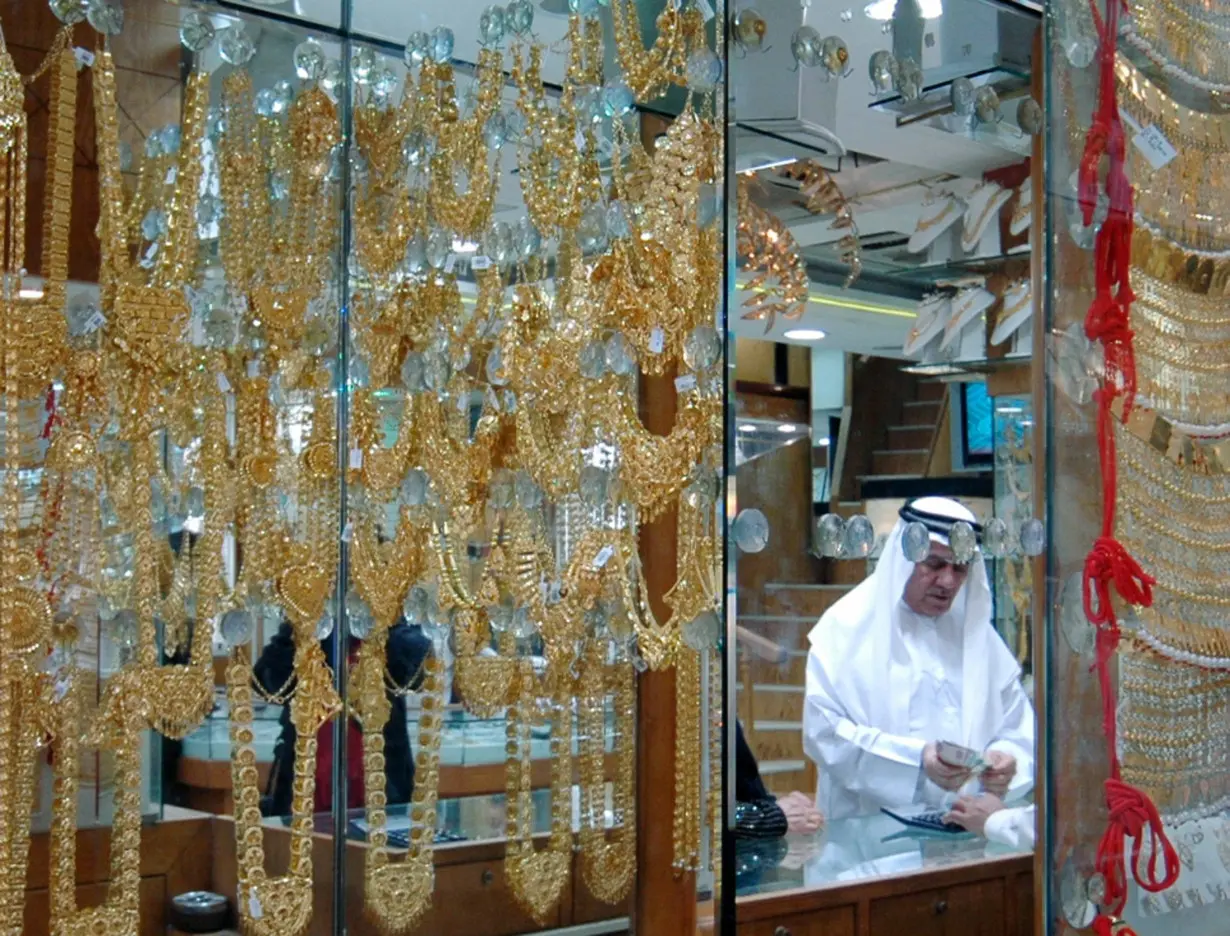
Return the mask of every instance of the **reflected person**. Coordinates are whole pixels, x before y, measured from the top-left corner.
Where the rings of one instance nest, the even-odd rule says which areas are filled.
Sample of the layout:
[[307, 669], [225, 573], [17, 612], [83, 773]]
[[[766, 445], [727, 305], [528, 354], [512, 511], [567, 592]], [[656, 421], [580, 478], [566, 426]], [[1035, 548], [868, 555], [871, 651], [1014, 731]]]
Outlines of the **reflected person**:
[[[391, 714], [384, 728], [387, 802], [391, 805], [409, 803], [414, 787], [414, 762], [409, 739], [405, 696], [390, 691]], [[400, 622], [389, 630], [387, 642], [387, 666], [390, 680], [410, 690], [420, 688], [425, 660], [432, 651], [432, 645], [419, 626]], [[262, 811], [265, 816], [285, 816], [291, 813], [293, 790], [296, 730], [291, 718], [291, 704], [282, 705], [280, 728]], [[294, 674], [294, 636], [290, 623], [283, 621], [274, 637], [267, 643], [254, 667], [254, 677], [266, 694], [282, 693]], [[332, 811], [334, 720], [328, 721], [319, 730], [315, 775], [315, 813]], [[365, 805], [362, 730], [354, 718], [347, 721], [347, 809], [359, 809]], [[331, 638], [322, 642], [327, 661], [332, 669], [337, 639]], [[361, 641], [350, 638], [348, 659], [352, 665]]]
[[[957, 791], [978, 792], [968, 769], [944, 763], [937, 755], [937, 742], [952, 742], [981, 753], [989, 768], [979, 777], [982, 790], [1013, 799], [1033, 787], [1034, 711], [1020, 683], [1021, 668], [991, 624], [992, 602], [985, 566], [980, 556], [968, 565], [956, 562], [947, 539], [954, 522], [965, 521], [978, 530], [974, 515], [956, 500], [927, 496], [905, 504], [873, 574], [828, 610], [809, 634], [803, 749], [818, 765], [817, 807], [830, 820], [915, 804], [942, 807]], [[907, 524], [921, 522], [930, 535], [930, 553], [917, 564], [905, 558], [902, 543]]]

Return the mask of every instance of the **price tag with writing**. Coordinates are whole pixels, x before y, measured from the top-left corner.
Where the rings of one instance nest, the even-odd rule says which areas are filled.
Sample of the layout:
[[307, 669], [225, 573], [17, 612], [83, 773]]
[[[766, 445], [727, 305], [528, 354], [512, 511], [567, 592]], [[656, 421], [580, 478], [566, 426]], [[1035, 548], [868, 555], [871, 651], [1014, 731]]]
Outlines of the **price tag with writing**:
[[254, 379], [260, 376], [260, 363], [258, 359], [253, 358], [248, 360], [246, 366], [247, 375], [249, 379]]
[[345, 543], [349, 543], [353, 540], [354, 525], [353, 521], [348, 521], [343, 530], [341, 536], [342, 541]]
[[88, 334], [98, 330], [106, 324], [106, 316], [99, 310], [95, 310], [91, 316], [86, 321], [84, 325], [84, 332]]
[[359, 448], [350, 449], [349, 458], [349, 467], [353, 470], [360, 470], [363, 466], [363, 450]]
[[1154, 170], [1159, 170], [1177, 157], [1178, 153], [1176, 149], [1158, 128], [1154, 125], [1148, 125], [1133, 136], [1133, 143], [1151, 165]]
[[93, 52], [87, 49], [80, 47], [73, 47], [73, 53], [79, 69], [91, 67], [94, 65], [96, 58]]
[[471, 262], [472, 269], [476, 271], [484, 271], [490, 268], [492, 265], [490, 258], [484, 255], [476, 255]]
[[594, 569], [599, 569], [603, 568], [615, 553], [614, 547], [608, 544], [602, 547], [595, 557], [592, 564]]
[[250, 893], [248, 904], [249, 915], [254, 921], [263, 918], [263, 907], [260, 900], [254, 893]]
[[665, 344], [665, 335], [662, 327], [655, 327], [652, 331], [650, 335], [648, 347], [650, 352], [655, 354], [659, 354], [663, 352]]
[[674, 382], [677, 393], [684, 393], [695, 389], [697, 385], [697, 378], [695, 374], [688, 374], [677, 377]]
[[216, 382], [219, 390], [223, 393], [229, 393], [233, 389], [227, 376], [224, 372], [220, 371], [216, 375]]

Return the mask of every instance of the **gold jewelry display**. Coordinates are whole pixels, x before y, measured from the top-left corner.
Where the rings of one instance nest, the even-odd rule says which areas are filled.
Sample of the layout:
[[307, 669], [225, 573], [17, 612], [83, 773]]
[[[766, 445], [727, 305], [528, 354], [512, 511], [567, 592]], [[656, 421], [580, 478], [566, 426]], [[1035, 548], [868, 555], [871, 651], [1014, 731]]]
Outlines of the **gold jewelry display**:
[[766, 321], [766, 334], [772, 330], [778, 315], [790, 320], [798, 319], [803, 314], [809, 294], [810, 281], [797, 244], [789, 230], [780, 220], [751, 201], [746, 182], [741, 176], [738, 189], [738, 219], [737, 240], [740, 259], [751, 270], [758, 271], [743, 288], [753, 294], [742, 303], [749, 310], [743, 314], [745, 319]]

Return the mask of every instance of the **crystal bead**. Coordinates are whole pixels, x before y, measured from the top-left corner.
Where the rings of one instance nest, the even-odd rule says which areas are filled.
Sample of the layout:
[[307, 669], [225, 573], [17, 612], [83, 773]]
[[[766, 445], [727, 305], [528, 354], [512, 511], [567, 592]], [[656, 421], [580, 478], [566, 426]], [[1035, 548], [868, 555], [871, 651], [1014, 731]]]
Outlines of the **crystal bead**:
[[327, 58], [323, 47], [317, 40], [309, 38], [298, 45], [295, 49], [293, 55], [293, 62], [296, 74], [301, 79], [305, 81], [317, 81], [324, 75]]
[[216, 37], [216, 30], [210, 17], [200, 12], [191, 12], [184, 15], [181, 24], [179, 33], [181, 44], [190, 52], [199, 53], [208, 48], [214, 41]]
[[370, 47], [360, 46], [352, 50], [351, 54], [350, 67], [351, 76], [358, 85], [368, 85], [377, 66], [377, 55]]
[[452, 249], [452, 239], [449, 233], [436, 227], [428, 235], [425, 248], [425, 255], [429, 266], [436, 270], [442, 270]]
[[583, 214], [578, 224], [577, 235], [578, 244], [583, 254], [588, 255], [600, 253], [606, 250], [608, 243], [605, 210], [601, 204], [593, 204]]
[[753, 554], [761, 552], [768, 545], [770, 537], [770, 528], [766, 516], [757, 508], [749, 508], [741, 511], [736, 516], [732, 525], [732, 533], [736, 546], [744, 553]]
[[627, 238], [632, 234], [623, 202], [614, 200], [607, 209], [605, 222], [608, 236], [619, 239]]
[[972, 81], [966, 77], [962, 76], [954, 80], [950, 87], [950, 100], [955, 114], [962, 117], [970, 117], [974, 112], [974, 99], [976, 91]]
[[383, 64], [372, 73], [371, 86], [373, 93], [379, 97], [386, 99], [392, 97], [396, 92], [400, 83], [397, 73], [390, 67]]
[[403, 615], [406, 619], [406, 623], [412, 626], [425, 624], [429, 615], [430, 595], [427, 589], [420, 585], [416, 585], [410, 589], [403, 603]]
[[173, 154], [178, 153], [181, 145], [182, 136], [181, 131], [179, 126], [175, 124], [169, 124], [160, 129], [157, 133], [162, 150], [166, 154]]
[[409, 471], [403, 480], [400, 493], [402, 501], [407, 507], [415, 507], [423, 505], [428, 500], [429, 484], [429, 479], [424, 471], [416, 468]]
[[112, 641], [118, 646], [125, 649], [132, 649], [138, 644], [140, 627], [137, 614], [132, 609], [124, 609], [116, 612], [109, 622], [109, 629]]
[[498, 510], [506, 510], [513, 506], [515, 499], [515, 475], [507, 469], [498, 469], [491, 477], [488, 488], [488, 500], [492, 507]]
[[431, 140], [421, 129], [412, 129], [404, 139], [402, 147], [403, 156], [408, 164], [413, 167], [425, 166], [432, 152]]
[[1034, 557], [1042, 554], [1046, 547], [1046, 537], [1045, 528], [1041, 520], [1033, 517], [1023, 522], [1020, 529], [1020, 540], [1022, 552], [1027, 556]]
[[579, 484], [579, 492], [583, 502], [589, 506], [600, 506], [606, 503], [610, 493], [612, 478], [610, 472], [600, 467], [593, 465], [587, 465], [580, 471]]
[[609, 615], [600, 604], [585, 611], [584, 620], [586, 634], [591, 639], [599, 640], [607, 636], [609, 629]]
[[497, 112], [487, 119], [483, 129], [484, 139], [489, 149], [498, 150], [503, 146], [507, 139], [507, 126], [505, 118], [501, 113]]
[[321, 89], [335, 98], [343, 80], [341, 61], [329, 57], [326, 62], [319, 82]]
[[598, 15], [600, 8], [598, 0], [569, 0], [568, 5], [571, 12], [584, 17], [590, 17]]
[[223, 639], [227, 645], [233, 648], [245, 645], [250, 641], [255, 630], [252, 613], [245, 609], [233, 609], [224, 613], [220, 619], [219, 630]]
[[902, 537], [902, 548], [904, 556], [908, 561], [916, 564], [925, 561], [930, 554], [931, 542], [929, 530], [924, 524], [918, 521], [912, 521], [905, 526]]
[[722, 79], [723, 69], [721, 59], [711, 50], [707, 48], [700, 48], [693, 52], [688, 58], [686, 65], [686, 72], [688, 86], [692, 91], [703, 92], [711, 91], [719, 85]]
[[347, 592], [345, 600], [345, 607], [350, 636], [364, 641], [371, 634], [374, 624], [373, 616], [369, 605], [354, 588]]
[[985, 554], [994, 559], [1002, 558], [1008, 553], [1009, 537], [1007, 525], [1003, 519], [993, 516], [984, 527], [982, 539], [983, 550]]
[[683, 354], [685, 364], [694, 371], [706, 370], [715, 364], [721, 356], [722, 348], [722, 341], [716, 329], [707, 325], [702, 325], [693, 330], [684, 343]]
[[798, 64], [807, 67], [813, 67], [820, 63], [822, 39], [814, 27], [804, 25], [797, 29], [792, 36], [790, 46], [792, 54]]
[[276, 114], [276, 97], [274, 92], [270, 87], [259, 90], [255, 97], [254, 104], [255, 112], [260, 116], [266, 118], [273, 118]]
[[185, 511], [188, 519], [198, 521], [204, 519], [206, 494], [203, 488], [196, 486], [192, 486], [188, 491], [185, 501]]
[[199, 225], [206, 226], [212, 226], [220, 220], [222, 208], [221, 200], [213, 194], [207, 193], [199, 197], [196, 209], [196, 218]]
[[504, 39], [506, 26], [505, 9], [498, 5], [492, 5], [485, 8], [481, 14], [479, 21], [479, 33], [482, 44], [489, 47], [498, 46]]
[[512, 228], [506, 221], [496, 221], [490, 228], [484, 237], [482, 246], [485, 253], [489, 259], [500, 265], [505, 265], [515, 259], [516, 250], [515, 239]]
[[594, 380], [601, 379], [606, 369], [606, 344], [601, 341], [593, 341], [586, 345], [580, 350], [578, 358], [579, 371], [582, 376]]
[[335, 628], [335, 617], [331, 610], [326, 609], [322, 614], [316, 625], [315, 634], [316, 639], [322, 642], [330, 638]]
[[504, 386], [508, 381], [508, 375], [504, 366], [502, 350], [497, 346], [489, 353], [486, 361], [485, 370], [488, 381], [495, 386]]
[[85, 20], [88, 6], [87, 0], [50, 0], [49, 5], [52, 13], [62, 22], [72, 26]]
[[429, 49], [432, 60], [438, 63], [446, 63], [452, 58], [455, 42], [453, 30], [443, 26], [438, 26], [431, 32]]
[[837, 558], [842, 554], [845, 534], [845, 520], [839, 514], [827, 513], [821, 517], [817, 525], [817, 545], [821, 555], [828, 558]]
[[502, 392], [501, 397], [503, 411], [510, 415], [515, 414], [517, 410], [517, 398], [516, 394], [513, 390], [507, 389]]
[[226, 132], [227, 126], [225, 117], [221, 108], [210, 108], [207, 113], [206, 118], [206, 136], [211, 140], [216, 142], [220, 140]]
[[869, 60], [868, 70], [873, 94], [878, 95], [887, 94], [893, 90], [897, 68], [896, 58], [888, 50], [880, 50], [872, 54]]
[[604, 86], [601, 97], [602, 108], [607, 118], [618, 118], [630, 113], [635, 105], [635, 96], [627, 84], [621, 80], [613, 80]]
[[686, 646], [695, 651], [702, 652], [718, 646], [721, 638], [721, 621], [717, 614], [711, 611], [705, 611], [691, 621], [683, 625], [681, 637]]
[[413, 31], [407, 39], [403, 54], [403, 60], [408, 69], [420, 65], [429, 57], [430, 43], [430, 38], [425, 31]]
[[155, 241], [166, 234], [168, 226], [166, 215], [161, 209], [151, 208], [145, 215], [141, 224], [142, 237], [147, 241]]
[[1018, 127], [1027, 134], [1033, 136], [1041, 134], [1044, 122], [1042, 109], [1036, 100], [1031, 95], [1021, 99], [1017, 107], [1016, 120]]
[[518, 471], [515, 482], [517, 503], [522, 509], [531, 510], [538, 508], [543, 502], [543, 491], [525, 471]]
[[423, 631], [437, 646], [446, 640], [452, 628], [454, 611], [450, 609], [446, 611], [441, 610], [434, 602], [430, 602], [422, 626]]
[[87, 19], [89, 23], [95, 30], [104, 35], [113, 36], [119, 35], [123, 31], [124, 17], [123, 10], [118, 3], [109, 2], [109, 0], [89, 0], [87, 12]]
[[155, 132], [147, 136], [144, 145], [144, 154], [147, 159], [158, 159], [165, 154], [160, 133]]
[[437, 394], [446, 390], [451, 374], [449, 361], [446, 355], [439, 351], [427, 351], [422, 356], [424, 386]]
[[499, 634], [507, 632], [512, 625], [513, 611], [512, 607], [505, 604], [488, 606], [488, 614], [489, 626], [493, 633]]
[[977, 554], [978, 548], [977, 536], [971, 524], [962, 520], [953, 524], [949, 531], [948, 538], [954, 561], [959, 564], [964, 565], [973, 561]]
[[616, 331], [607, 339], [605, 350], [605, 360], [607, 368], [614, 374], [624, 376], [634, 373], [637, 369], [637, 362], [633, 348], [623, 333]]
[[523, 261], [527, 261], [538, 255], [542, 248], [542, 239], [541, 235], [531, 221], [527, 218], [522, 218], [518, 222], [514, 238], [519, 256]]
[[241, 67], [246, 66], [256, 53], [256, 47], [254, 42], [242, 25], [236, 25], [222, 31], [219, 40], [219, 52], [223, 60], [234, 67]]
[[507, 28], [517, 36], [523, 36], [529, 33], [532, 27], [534, 16], [534, 7], [530, 0], [511, 0], [506, 7], [505, 19]]
[[530, 619], [527, 607], [518, 607], [513, 614], [511, 629], [514, 637], [520, 640], [528, 640], [538, 632], [538, 628], [535, 622]]
[[844, 555], [849, 558], [866, 558], [870, 556], [875, 542], [875, 531], [871, 522], [865, 515], [856, 515], [849, 520], [846, 526], [844, 542]]

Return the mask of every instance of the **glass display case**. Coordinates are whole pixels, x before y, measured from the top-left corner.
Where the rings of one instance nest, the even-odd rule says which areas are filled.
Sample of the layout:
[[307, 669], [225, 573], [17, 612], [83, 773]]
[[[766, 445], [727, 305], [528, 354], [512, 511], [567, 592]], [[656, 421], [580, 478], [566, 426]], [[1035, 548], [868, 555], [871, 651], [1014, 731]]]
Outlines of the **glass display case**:
[[720, 558], [723, 378], [726, 9], [720, 2], [406, 3], [328, 0], [175, 3], [155, 0], [9, 0], [0, 3], [0, 156], [5, 168], [0, 326], [0, 855], [4, 915], [14, 933], [231, 931], [278, 936], [368, 931], [469, 933], [719, 931], [722, 705]]
[[1045, 831], [1047, 927], [1052, 933], [1120, 920], [1137, 932], [1214, 933], [1222, 926], [1226, 893], [1225, 831], [1224, 604], [1218, 558], [1224, 554], [1227, 481], [1220, 452], [1226, 424], [1225, 370], [1220, 341], [1224, 326], [1225, 195], [1218, 181], [1225, 154], [1224, 57], [1213, 41], [1213, 10], [1180, 3], [1166, 23], [1145, 3], [1103, 9], [1068, 2], [1055, 4], [1047, 45], [1049, 102], [1046, 195], [1049, 203], [1048, 378], [1045, 416], [1050, 540], [1047, 567], [1045, 754], [1047, 771]]

